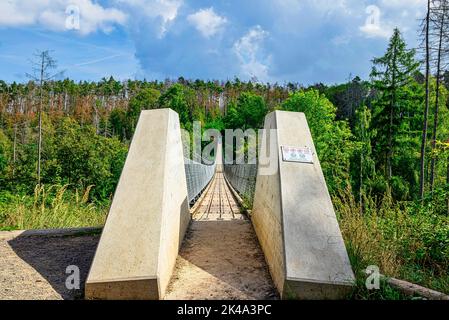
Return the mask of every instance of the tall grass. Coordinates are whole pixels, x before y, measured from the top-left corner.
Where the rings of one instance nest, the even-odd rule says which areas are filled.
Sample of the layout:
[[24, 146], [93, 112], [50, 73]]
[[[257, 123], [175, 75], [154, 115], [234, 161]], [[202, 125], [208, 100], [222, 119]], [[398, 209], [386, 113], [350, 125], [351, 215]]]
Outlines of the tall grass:
[[89, 196], [92, 186], [81, 191], [77, 190], [73, 191], [68, 191], [68, 185], [61, 186], [57, 185], [48, 186], [42, 185], [35, 188], [33, 196], [27, 195], [16, 195], [8, 193], [0, 193], [0, 229], [4, 230], [25, 229], [36, 229], [59, 228], [76, 227], [99, 226], [103, 225], [107, 214], [107, 204], [96, 204], [89, 201]]
[[[449, 293], [449, 216], [435, 214], [430, 210], [417, 210], [416, 203], [394, 202], [389, 192], [380, 199], [364, 196], [362, 209], [349, 188], [341, 194], [333, 198], [340, 225], [354, 271], [358, 280], [358, 290], [355, 294], [363, 298], [367, 297], [367, 291], [363, 288], [366, 277], [364, 270], [371, 265], [375, 265], [379, 267], [381, 273], [390, 277], [396, 277]], [[387, 294], [397, 295], [391, 292]]]

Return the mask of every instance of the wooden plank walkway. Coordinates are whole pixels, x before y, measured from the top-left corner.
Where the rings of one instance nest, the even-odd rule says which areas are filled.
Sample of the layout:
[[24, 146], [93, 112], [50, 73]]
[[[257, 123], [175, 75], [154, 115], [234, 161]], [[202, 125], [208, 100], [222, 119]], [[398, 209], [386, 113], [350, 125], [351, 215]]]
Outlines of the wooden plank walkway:
[[201, 202], [193, 214], [193, 220], [202, 221], [221, 221], [223, 220], [228, 221], [237, 219], [238, 220], [242, 220], [246, 218], [241, 214], [239, 205], [233, 196], [225, 180], [222, 172], [217, 171], [210, 187], [203, 198], [199, 200]]

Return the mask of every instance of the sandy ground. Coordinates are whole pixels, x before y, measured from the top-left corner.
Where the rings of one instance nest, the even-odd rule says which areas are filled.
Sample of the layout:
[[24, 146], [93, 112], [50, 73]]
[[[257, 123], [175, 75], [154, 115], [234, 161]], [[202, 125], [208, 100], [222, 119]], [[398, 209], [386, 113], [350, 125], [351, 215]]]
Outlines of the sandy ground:
[[[14, 233], [11, 233], [11, 237], [4, 236], [0, 237], [0, 300], [23, 299], [27, 300], [66, 299], [70, 300], [83, 298], [84, 285], [96, 248], [99, 239], [99, 235], [67, 236], [23, 236], [13, 237]], [[75, 265], [79, 267], [80, 273], [80, 289], [68, 290], [65, 285], [66, 280], [69, 275], [65, 273], [68, 265]]]
[[165, 298], [174, 300], [183, 299], [189, 300], [200, 299], [275, 299], [277, 296], [262, 253], [254, 233], [251, 223], [247, 220], [234, 220], [230, 221], [193, 221], [187, 234], [177, 260], [173, 276]]

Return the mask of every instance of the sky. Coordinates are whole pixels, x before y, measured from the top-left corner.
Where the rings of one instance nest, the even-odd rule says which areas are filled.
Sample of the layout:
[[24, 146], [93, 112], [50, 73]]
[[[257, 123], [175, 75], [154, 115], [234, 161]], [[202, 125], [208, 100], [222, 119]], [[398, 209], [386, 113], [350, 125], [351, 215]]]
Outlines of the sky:
[[330, 84], [344, 82], [357, 75], [366, 80], [369, 76], [372, 58], [384, 54], [394, 27], [399, 27], [410, 48], [419, 46], [417, 38], [421, 18], [425, 15], [426, 0], [192, 0], [0, 0], [0, 80], [26, 82], [26, 73], [31, 71], [31, 61], [36, 50], [50, 50], [64, 76], [76, 80], [98, 81], [102, 78], [112, 76], [118, 80], [135, 79], [175, 79], [182, 75], [185, 79], [222, 80], [238, 78], [245, 80], [253, 79], [262, 82], [295, 82], [306, 85], [320, 82]]

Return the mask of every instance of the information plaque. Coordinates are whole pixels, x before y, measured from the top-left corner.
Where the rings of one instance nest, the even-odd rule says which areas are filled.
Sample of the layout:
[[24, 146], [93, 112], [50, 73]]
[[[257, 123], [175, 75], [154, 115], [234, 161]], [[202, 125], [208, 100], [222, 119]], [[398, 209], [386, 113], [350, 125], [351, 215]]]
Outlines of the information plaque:
[[289, 162], [308, 163], [313, 164], [313, 154], [312, 150], [308, 147], [301, 147], [303, 148], [297, 147], [283, 146], [281, 147], [282, 153], [283, 161]]

